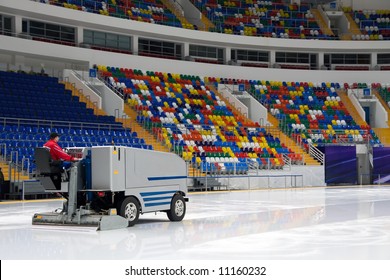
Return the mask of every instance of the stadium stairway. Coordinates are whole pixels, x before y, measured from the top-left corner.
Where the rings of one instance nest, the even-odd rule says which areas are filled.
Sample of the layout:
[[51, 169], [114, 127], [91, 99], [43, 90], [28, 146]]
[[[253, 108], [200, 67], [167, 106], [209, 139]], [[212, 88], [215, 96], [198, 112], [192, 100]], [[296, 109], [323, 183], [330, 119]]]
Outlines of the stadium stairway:
[[[245, 116], [242, 115], [240, 111], [238, 111], [236, 107], [232, 106], [228, 100], [216, 89], [213, 83], [207, 83], [207, 85], [220, 99], [226, 103], [233, 113], [237, 114], [244, 117], [246, 122], [250, 120]], [[194, 167], [189, 167], [188, 170], [188, 176], [193, 177], [201, 177], [205, 176], [205, 173], [199, 172], [199, 169], [193, 168]]]
[[[320, 163], [308, 155], [303, 149], [296, 145], [296, 143], [279, 129], [278, 122], [278, 120], [269, 113], [268, 114], [268, 120], [274, 127], [274, 128], [278, 130], [280, 140], [281, 139], [287, 139], [284, 142], [294, 153], [303, 155], [304, 161], [307, 165], [320, 165]], [[233, 112], [242, 115], [233, 105], [218, 92], [212, 84], [207, 85], [213, 89], [216, 94], [227, 104], [229, 105]], [[245, 115], [246, 120], [249, 120]]]
[[[307, 152], [298, 146], [292, 139], [282, 132], [279, 128], [279, 123], [277, 119], [269, 113], [268, 114], [268, 121], [272, 124], [274, 128], [278, 130], [278, 133], [280, 133], [280, 139], [285, 139], [287, 140], [283, 143], [291, 149], [294, 153], [303, 155], [305, 164], [308, 165], [320, 165], [320, 163], [316, 160], [311, 157]], [[207, 85], [231, 108], [233, 112], [242, 116], [247, 120], [250, 120], [245, 116], [243, 116], [241, 112], [236, 109], [229, 101], [220, 94], [212, 83], [211, 83]]]
[[79, 97], [79, 101], [82, 102], [86, 103], [86, 107], [94, 110], [94, 114], [97, 115], [107, 115], [105, 111], [99, 108], [85, 96], [84, 96], [80, 90], [75, 87], [72, 83], [68, 82], [64, 82], [65, 88], [72, 91], [72, 96], [76, 96]]
[[385, 109], [388, 115], [388, 119], [387, 123], [389, 127], [389, 128], [373, 128], [373, 129], [379, 138], [382, 143], [386, 146], [390, 146], [390, 121], [389, 118], [390, 114], [390, 110], [388, 106], [376, 89], [372, 89], [372, 93], [376, 96], [381, 103], [382, 105]]
[[390, 146], [390, 128], [373, 128], [373, 129], [383, 145], [388, 146]]
[[193, 29], [193, 25], [182, 15], [180, 10], [173, 5], [171, 1], [167, 0], [160, 0], [176, 17], [181, 23], [183, 27], [184, 28]]
[[20, 172], [16, 171], [16, 174], [14, 169], [11, 173], [11, 179], [10, 176], [9, 171], [9, 167], [8, 163], [4, 162], [0, 162], [0, 167], [2, 170], [4, 176], [4, 180], [6, 180], [6, 181], [14, 178], [18, 179], [22, 180], [21, 181], [30, 179], [29, 176], [25, 175], [24, 175]]
[[[350, 25], [350, 27], [349, 29], [350, 35], [361, 35], [363, 33], [360, 30], [359, 26], [357, 25], [355, 21], [349, 13], [344, 13], [348, 20]], [[349, 40], [352, 39], [352, 36], [351, 37]], [[344, 39], [346, 38], [341, 38]]]
[[285, 140], [284, 144], [288, 146], [294, 153], [303, 155], [303, 157], [305, 165], [309, 165], [314, 166], [320, 165], [320, 163], [309, 155], [306, 151], [297, 145], [294, 140], [293, 140], [279, 129], [279, 122], [272, 114], [268, 112], [268, 120], [272, 125], [274, 128], [279, 130], [280, 135], [280, 139], [285, 139]]
[[[127, 104], [126, 103], [124, 107], [125, 113], [129, 116], [130, 120], [130, 123], [126, 120], [120, 118], [116, 121], [122, 122], [124, 127], [130, 127], [133, 132], [137, 132], [138, 135], [143, 136], [144, 136], [145, 143], [148, 145], [152, 145], [154, 150], [159, 151], [166, 152], [170, 152], [168, 147], [163, 145], [155, 139], [153, 134], [144, 128], [136, 121], [137, 113], [136, 111]], [[188, 167], [188, 176], [193, 177], [201, 177], [205, 176], [205, 174], [199, 171], [200, 170], [193, 167], [189, 166]]]
[[228, 99], [223, 96], [214, 85], [213, 83], [207, 83], [207, 85], [220, 99], [226, 103], [231, 111], [235, 114], [242, 116], [245, 120], [246, 121], [248, 121], [253, 122], [248, 117], [244, 115], [233, 105], [228, 101]]
[[367, 123], [362, 118], [357, 111], [355, 107], [348, 96], [348, 95], [345, 89], [338, 89], [336, 91], [339, 96], [341, 100], [348, 109], [348, 111], [352, 117], [355, 121], [357, 125], [362, 126], [367, 126]]
[[117, 121], [122, 122], [124, 127], [126, 127], [131, 128], [133, 132], [136, 132], [139, 136], [144, 138], [146, 144], [148, 145], [152, 145], [153, 149], [153, 150], [165, 152], [170, 152], [168, 148], [169, 147], [167, 147], [163, 145], [155, 139], [153, 134], [141, 126], [136, 120], [137, 116], [137, 112], [127, 104], [125, 104], [124, 109], [125, 112], [130, 119], [130, 123], [127, 119], [118, 118]]
[[215, 28], [215, 26], [207, 17], [207, 16], [202, 13], [201, 16], [201, 20], [204, 25], [203, 27], [199, 27], [199, 30], [207, 31], [211, 31], [209, 30]]
[[334, 34], [331, 29], [327, 25], [325, 20], [318, 9], [313, 8], [312, 7], [311, 12], [316, 20], [318, 24], [321, 29], [322, 33], [329, 36], [334, 36]]
[[[129, 105], [124, 105], [125, 113], [131, 118], [129, 123], [129, 119], [117, 118], [116, 119], [117, 122], [121, 122], [123, 125], [123, 127], [129, 128], [138, 135], [143, 136], [146, 144], [152, 146], [154, 150], [160, 151], [169, 152], [168, 148], [162, 145], [154, 139], [152, 134], [148, 131], [139, 125], [136, 121], [136, 113]], [[72, 90], [72, 95], [78, 96], [80, 98], [80, 102], [84, 102], [87, 104], [87, 108], [93, 109], [96, 115], [106, 115], [106, 112], [104, 110], [100, 109], [93, 103], [89, 100], [75, 87], [69, 82], [65, 82], [66, 89]]]

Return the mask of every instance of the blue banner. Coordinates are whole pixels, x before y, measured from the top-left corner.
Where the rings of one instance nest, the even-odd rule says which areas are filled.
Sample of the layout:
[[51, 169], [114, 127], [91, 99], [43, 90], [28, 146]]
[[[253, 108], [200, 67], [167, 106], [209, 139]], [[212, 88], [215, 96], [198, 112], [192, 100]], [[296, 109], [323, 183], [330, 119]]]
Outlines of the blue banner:
[[349, 184], [357, 184], [357, 169], [356, 146], [325, 146], [325, 181], [328, 185]]

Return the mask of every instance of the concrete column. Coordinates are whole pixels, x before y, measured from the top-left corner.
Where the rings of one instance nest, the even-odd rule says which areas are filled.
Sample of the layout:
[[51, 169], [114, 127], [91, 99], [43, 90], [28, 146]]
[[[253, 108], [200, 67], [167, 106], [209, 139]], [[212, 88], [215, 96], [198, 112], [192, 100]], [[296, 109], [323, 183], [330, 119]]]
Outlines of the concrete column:
[[138, 41], [139, 37], [135, 35], [133, 36], [132, 37], [132, 51], [134, 55], [138, 55], [139, 49], [139, 48], [138, 44], [139, 40]]
[[183, 51], [182, 49], [183, 53], [183, 56], [184, 58], [190, 55], [189, 52], [189, 44], [188, 42], [184, 42], [183, 45]]
[[271, 52], [270, 50], [270, 60], [269, 58], [270, 62], [270, 67], [272, 67], [276, 62], [276, 52], [272, 50]]
[[228, 64], [228, 63], [231, 59], [231, 47], [226, 47], [225, 50], [225, 62], [223, 63], [227, 64]]
[[17, 34], [22, 33], [22, 16], [18, 15], [15, 15], [14, 19], [13, 20], [13, 29], [15, 30], [11, 31]]
[[16, 54], [12, 56], [12, 59], [11, 64], [14, 65], [10, 67], [10, 70], [16, 71], [21, 70], [25, 71], [28, 70], [29, 72], [29, 69], [26, 69], [25, 66], [25, 57], [21, 55], [16, 55]]
[[80, 45], [79, 44], [84, 42], [83, 29], [82, 27], [77, 27], [75, 31], [76, 31], [75, 38], [76, 36], [75, 40], [77, 41], [75, 41], [76, 45]]
[[324, 54], [323, 52], [319, 52], [318, 55], [318, 68], [321, 69], [321, 66], [325, 65], [324, 64]]
[[378, 63], [377, 56], [378, 58], [378, 53], [371, 53], [371, 69], [375, 69], [374, 68]]

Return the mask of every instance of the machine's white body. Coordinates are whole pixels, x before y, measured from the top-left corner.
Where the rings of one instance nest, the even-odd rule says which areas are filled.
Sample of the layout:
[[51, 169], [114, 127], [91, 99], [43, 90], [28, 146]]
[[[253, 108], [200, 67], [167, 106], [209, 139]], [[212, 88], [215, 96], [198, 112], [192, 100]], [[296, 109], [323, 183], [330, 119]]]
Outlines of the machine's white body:
[[99, 191], [124, 192], [124, 196], [135, 196], [141, 204], [141, 213], [167, 210], [170, 209], [170, 204], [174, 194], [181, 193], [184, 197], [187, 193], [187, 186], [186, 165], [182, 158], [175, 154], [120, 146], [102, 146], [98, 147], [91, 147], [92, 177], [92, 190]]

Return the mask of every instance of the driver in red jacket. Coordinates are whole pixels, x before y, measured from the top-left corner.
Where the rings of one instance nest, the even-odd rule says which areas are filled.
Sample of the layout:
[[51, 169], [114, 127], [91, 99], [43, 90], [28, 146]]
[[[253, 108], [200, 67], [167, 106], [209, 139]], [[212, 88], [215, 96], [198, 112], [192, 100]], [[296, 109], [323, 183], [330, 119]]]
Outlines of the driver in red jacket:
[[[61, 160], [69, 162], [72, 161], [76, 161], [80, 160], [79, 158], [75, 158], [69, 155], [65, 152], [63, 150], [59, 145], [58, 143], [59, 139], [59, 135], [56, 133], [51, 133], [50, 136], [50, 140], [46, 142], [43, 146], [48, 149], [49, 149], [52, 159], [56, 161]], [[65, 165], [69, 165], [70, 167], [70, 164], [63, 164]]]

